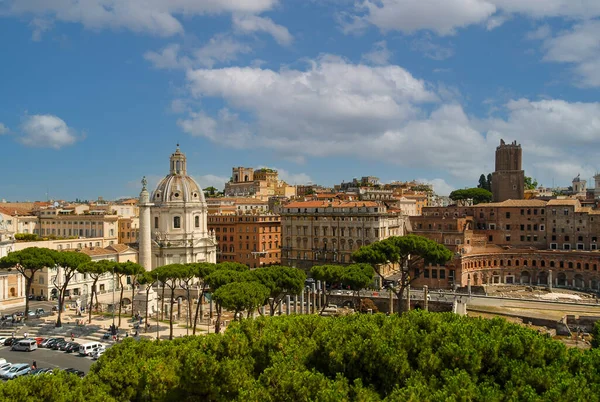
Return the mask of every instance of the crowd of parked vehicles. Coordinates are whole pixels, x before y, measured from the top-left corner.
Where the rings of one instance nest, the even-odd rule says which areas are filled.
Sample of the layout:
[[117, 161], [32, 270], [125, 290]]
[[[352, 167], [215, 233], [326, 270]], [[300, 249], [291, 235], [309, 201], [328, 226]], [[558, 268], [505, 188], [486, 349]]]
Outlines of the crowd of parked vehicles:
[[[11, 363], [6, 361], [6, 359], [0, 358], [0, 379], [7, 381], [21, 376], [28, 375], [54, 374], [55, 370], [60, 370], [57, 368], [39, 368], [35, 367], [35, 362], [31, 365], [24, 363]], [[83, 371], [72, 368], [68, 368], [61, 371], [72, 373], [82, 378], [85, 374]]]

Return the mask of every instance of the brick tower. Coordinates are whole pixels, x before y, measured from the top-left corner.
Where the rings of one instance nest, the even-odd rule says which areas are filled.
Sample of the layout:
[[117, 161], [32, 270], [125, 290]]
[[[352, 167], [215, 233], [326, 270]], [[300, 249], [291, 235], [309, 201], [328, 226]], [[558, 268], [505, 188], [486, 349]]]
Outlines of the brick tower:
[[520, 144], [515, 141], [507, 145], [502, 139], [500, 144], [496, 150], [495, 170], [492, 175], [492, 184], [493, 202], [501, 202], [510, 199], [524, 199], [524, 172], [522, 169], [522, 149]]

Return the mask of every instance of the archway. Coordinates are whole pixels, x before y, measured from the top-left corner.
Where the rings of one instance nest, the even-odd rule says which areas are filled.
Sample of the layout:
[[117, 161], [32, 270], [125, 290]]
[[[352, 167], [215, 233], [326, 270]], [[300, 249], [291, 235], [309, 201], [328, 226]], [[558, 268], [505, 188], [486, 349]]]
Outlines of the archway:
[[531, 283], [531, 276], [529, 272], [527, 271], [523, 271], [520, 276], [520, 283], [526, 285], [530, 285]]
[[501, 282], [501, 278], [497, 271], [494, 271], [492, 274], [492, 283], [495, 284], [500, 284]]
[[567, 283], [566, 274], [561, 272], [557, 276], [557, 286], [561, 286], [563, 287], [567, 286]]
[[13, 287], [11, 287], [9, 293], [10, 291], [10, 295], [11, 297], [15, 297], [17, 296], [16, 291], [17, 290]]
[[576, 274], [574, 278], [574, 287], [580, 289], [585, 288], [585, 283], [582, 275], [580, 274]]
[[598, 280], [595, 278], [594, 277], [591, 281], [591, 289], [594, 290], [598, 290]]
[[537, 277], [537, 281], [538, 285], [548, 285], [548, 276], [547, 272], [543, 271], [539, 273]]

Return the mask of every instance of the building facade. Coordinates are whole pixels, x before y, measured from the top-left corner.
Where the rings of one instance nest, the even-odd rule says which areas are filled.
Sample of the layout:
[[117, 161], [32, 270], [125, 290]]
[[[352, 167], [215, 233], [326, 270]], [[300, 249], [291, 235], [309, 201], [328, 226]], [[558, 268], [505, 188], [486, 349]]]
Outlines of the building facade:
[[214, 232], [217, 243], [217, 262], [237, 262], [245, 264], [252, 268], [256, 268], [268, 265], [277, 265], [281, 263], [281, 219], [279, 215], [263, 213], [255, 214], [232, 215], [228, 214], [212, 214], [208, 216], [208, 227], [210, 231]]
[[362, 246], [392, 236], [402, 236], [410, 224], [407, 217], [398, 211], [390, 212], [384, 204], [370, 201], [359, 202], [353, 201], [306, 201], [304, 202], [292, 202], [282, 207], [281, 211], [283, 232], [282, 237], [282, 264], [307, 269], [315, 265], [330, 264], [346, 264], [351, 263], [350, 255]]
[[187, 175], [187, 159], [177, 146], [176, 151], [170, 156], [169, 165], [169, 174], [159, 182], [156, 188], [150, 196], [146, 188], [146, 183], [144, 178], [142, 192], [140, 196], [140, 262], [148, 270], [164, 265], [175, 263], [210, 262], [216, 263], [216, 241], [214, 234], [208, 233], [207, 222], [207, 206], [202, 189], [194, 179]]

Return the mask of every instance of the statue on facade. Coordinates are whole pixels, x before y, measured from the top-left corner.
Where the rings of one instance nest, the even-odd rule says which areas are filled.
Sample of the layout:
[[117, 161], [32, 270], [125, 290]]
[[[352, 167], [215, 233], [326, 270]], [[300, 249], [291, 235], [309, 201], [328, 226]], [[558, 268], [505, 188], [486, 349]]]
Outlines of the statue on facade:
[[142, 191], [148, 190], [147, 189], [147, 180], [145, 176], [144, 175], [141, 181], [143, 188], [142, 186]]

